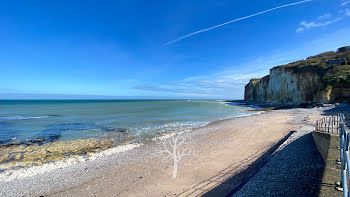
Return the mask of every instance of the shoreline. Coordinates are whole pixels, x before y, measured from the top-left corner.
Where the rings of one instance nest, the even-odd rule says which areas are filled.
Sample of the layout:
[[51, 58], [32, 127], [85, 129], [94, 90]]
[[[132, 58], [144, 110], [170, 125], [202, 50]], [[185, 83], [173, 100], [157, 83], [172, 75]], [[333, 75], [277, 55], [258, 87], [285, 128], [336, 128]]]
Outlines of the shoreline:
[[[129, 150], [129, 147], [137, 147], [148, 141], [153, 141], [158, 138], [162, 138], [170, 134], [177, 133], [179, 131], [175, 131], [171, 132], [165, 132], [151, 137], [136, 139], [131, 139], [119, 142], [119, 144], [115, 144], [116, 139], [109, 137], [80, 139], [68, 141], [55, 141], [42, 144], [36, 144], [34, 140], [30, 140], [34, 142], [30, 144], [21, 143], [15, 144], [3, 145], [2, 149], [0, 152], [0, 181], [6, 181], [15, 179], [17, 177], [7, 177], [8, 174], [21, 174], [20, 172], [30, 171], [31, 172], [28, 176], [32, 176], [33, 169], [36, 169], [37, 173], [35, 174], [47, 172], [49, 168], [50, 171], [63, 166], [67, 166], [79, 162], [83, 162], [92, 158], [95, 159], [100, 155], [104, 155], [115, 150], [124, 149]], [[253, 111], [247, 110], [247, 114], [238, 114], [227, 118], [219, 119], [209, 122], [198, 123], [198, 125], [192, 125], [185, 128], [186, 132], [191, 132], [216, 122], [240, 117], [248, 117], [255, 114], [263, 113], [263, 111]], [[122, 135], [127, 138], [129, 138], [127, 130], [122, 132], [117, 131], [116, 134]], [[12, 156], [13, 160], [7, 155], [11, 155], [14, 150], [16, 156]], [[50, 158], [46, 161], [42, 161], [41, 157]], [[42, 152], [46, 152], [51, 154], [46, 155]], [[27, 175], [20, 175], [20, 177], [26, 176]], [[17, 160], [17, 158], [22, 158], [21, 160]], [[30, 151], [30, 155], [26, 153]], [[71, 148], [64, 148], [66, 147], [73, 147]], [[22, 155], [16, 155], [17, 153]]]
[[[129, 190], [125, 192], [122, 188], [127, 187], [127, 183], [139, 182], [139, 180], [156, 183], [159, 181], [166, 182], [165, 186], [152, 187], [147, 184], [149, 188], [145, 191], [136, 191], [138, 194], [149, 195], [158, 190], [168, 193], [175, 193], [179, 194], [192, 185], [203, 180], [206, 176], [217, 173], [219, 169], [226, 166], [233, 160], [243, 160], [249, 157], [248, 153], [243, 153], [239, 151], [235, 153], [217, 148], [240, 147], [236, 144], [243, 146], [242, 143], [248, 140], [238, 136], [244, 134], [244, 130], [249, 133], [255, 133], [262, 127], [252, 128], [243, 128], [240, 122], [244, 121], [253, 123], [260, 119], [261, 124], [265, 119], [278, 118], [281, 123], [281, 127], [273, 129], [280, 137], [275, 137], [268, 133], [265, 134], [272, 138], [269, 143], [265, 142], [267, 136], [262, 136], [263, 141], [256, 143], [261, 143], [261, 151], [269, 148], [286, 135], [291, 130], [296, 126], [282, 118], [288, 116], [289, 110], [278, 110], [257, 114], [252, 114], [248, 116], [238, 117], [215, 121], [184, 134], [191, 139], [192, 146], [199, 152], [194, 158], [185, 158], [180, 163], [180, 168], [179, 175], [175, 182], [180, 182], [181, 187], [180, 191], [172, 187], [172, 182], [170, 174], [172, 167], [170, 163], [164, 163], [160, 162], [162, 156], [158, 153], [162, 143], [156, 140], [149, 141], [123, 152], [112, 153], [109, 155], [103, 155], [93, 160], [86, 159], [86, 161], [50, 171], [45, 173], [6, 182], [0, 184], [0, 194], [7, 195], [11, 195], [8, 193], [4, 193], [5, 186], [12, 182], [19, 186], [25, 182], [34, 182], [35, 193], [32, 189], [27, 190], [25, 186], [17, 192], [13, 191], [15, 195], [38, 195], [40, 194], [58, 196], [65, 195], [71, 196], [87, 194], [85, 189], [76, 189], [89, 185], [90, 191], [98, 190], [98, 187], [93, 187], [95, 182], [104, 182], [103, 179], [107, 179], [111, 182], [117, 182], [118, 188], [107, 187], [111, 190], [119, 192], [121, 196], [134, 194]], [[49, 186], [39, 185], [36, 180], [41, 179], [50, 179], [62, 173], [58, 171], [64, 171], [69, 184], [65, 181]], [[189, 179], [181, 175], [184, 165], [194, 166], [196, 179]], [[202, 154], [208, 152], [214, 159], [219, 154], [226, 155], [230, 155], [237, 158], [227, 158], [217, 164]], [[120, 172], [112, 180], [108, 173], [113, 173]], [[243, 164], [246, 166], [255, 161], [252, 157], [251, 159]], [[210, 172], [202, 174], [209, 165], [213, 170], [209, 170]], [[244, 165], [237, 169], [238, 172], [244, 169]], [[128, 174], [125, 181], [120, 174], [124, 175]], [[147, 178], [151, 174], [159, 178]], [[140, 175], [135, 175], [133, 171], [138, 171]], [[203, 166], [203, 162], [208, 163], [208, 166]], [[109, 194], [103, 192], [101, 193], [97, 192], [96, 194]], [[270, 125], [262, 125], [265, 127], [270, 128]], [[322, 110], [316, 109], [319, 114]], [[232, 134], [238, 134], [234, 138]], [[94, 168], [92, 173], [89, 169]], [[302, 109], [291, 109], [297, 111]], [[120, 181], [125, 182], [123, 185]]]

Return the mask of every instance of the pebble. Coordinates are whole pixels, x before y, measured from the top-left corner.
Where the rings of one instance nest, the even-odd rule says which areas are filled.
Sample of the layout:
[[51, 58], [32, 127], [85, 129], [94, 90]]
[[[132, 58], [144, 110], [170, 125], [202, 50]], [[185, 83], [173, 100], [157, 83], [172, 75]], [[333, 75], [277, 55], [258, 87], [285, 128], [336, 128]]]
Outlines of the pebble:
[[309, 110], [295, 109], [294, 112], [295, 117], [291, 123], [303, 125], [295, 132], [276, 150], [274, 155], [270, 157], [269, 161], [238, 191], [232, 195], [233, 197], [254, 196], [317, 196], [319, 183], [321, 179], [324, 166], [322, 158], [317, 149], [312, 137], [312, 131], [314, 131], [314, 122], [309, 121], [310, 112], [314, 112], [317, 116], [320, 111], [316, 109]]

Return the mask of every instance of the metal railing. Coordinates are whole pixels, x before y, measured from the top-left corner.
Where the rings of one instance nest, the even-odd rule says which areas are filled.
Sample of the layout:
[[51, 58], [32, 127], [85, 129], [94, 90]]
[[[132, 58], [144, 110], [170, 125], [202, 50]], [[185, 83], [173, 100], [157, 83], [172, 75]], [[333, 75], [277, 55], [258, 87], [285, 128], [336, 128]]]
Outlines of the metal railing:
[[337, 115], [325, 117], [322, 119], [318, 121], [316, 121], [316, 131], [328, 133], [335, 134], [340, 134], [340, 130], [339, 132], [340, 126], [340, 121], [342, 114], [339, 114]]
[[345, 197], [349, 197], [349, 191], [350, 175], [350, 168], [349, 149], [349, 133], [346, 128], [345, 123], [345, 116], [342, 114], [340, 114], [340, 152], [341, 172], [341, 176], [340, 185], [343, 191], [343, 196]]
[[321, 120], [316, 122], [316, 131], [334, 134], [339, 134], [340, 146], [339, 145], [340, 151], [340, 162], [341, 166], [340, 185], [341, 186], [336, 189], [343, 191], [343, 197], [350, 197], [349, 189], [350, 177], [350, 166], [349, 151], [350, 133], [347, 131], [345, 122], [345, 118], [344, 114], [337, 114], [339, 115], [326, 117]]

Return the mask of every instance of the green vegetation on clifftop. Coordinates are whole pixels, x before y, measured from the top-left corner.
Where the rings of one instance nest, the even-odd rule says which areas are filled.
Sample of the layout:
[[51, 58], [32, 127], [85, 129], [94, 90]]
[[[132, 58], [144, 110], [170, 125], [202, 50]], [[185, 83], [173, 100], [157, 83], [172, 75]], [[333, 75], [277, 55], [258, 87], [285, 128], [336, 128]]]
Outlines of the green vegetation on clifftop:
[[308, 57], [306, 60], [301, 60], [284, 65], [278, 66], [281, 67], [295, 69], [300, 69], [304, 67], [312, 67], [324, 69], [326, 68], [326, 62], [329, 60], [335, 59], [344, 58], [349, 62], [350, 62], [350, 46], [346, 46], [338, 49], [336, 52], [332, 51], [322, 53], [318, 55]]
[[254, 86], [258, 83], [260, 82], [261, 78], [254, 78], [250, 80], [251, 82]]
[[306, 59], [275, 67], [271, 69], [269, 75], [266, 76], [260, 79], [251, 79], [249, 83], [245, 86], [245, 92], [244, 96], [245, 100], [274, 102], [279, 103], [291, 103], [295, 104], [310, 103], [330, 103], [339, 102], [350, 103], [350, 46], [340, 48], [336, 51], [331, 51], [312, 56]]
[[339, 65], [341, 66], [336, 66], [329, 69], [325, 72], [322, 79], [324, 83], [328, 85], [343, 84], [350, 84], [350, 65]]
[[[342, 86], [350, 86], [350, 65], [348, 65], [350, 61], [350, 46], [346, 46], [338, 49], [336, 52], [332, 51], [322, 53], [318, 55], [308, 57], [307, 59], [294, 62], [276, 67], [275, 68], [281, 67], [286, 69], [291, 70], [295, 73], [302, 72], [314, 72], [319, 74], [326, 89], [335, 85]], [[327, 61], [335, 59], [345, 59], [345, 65], [331, 65], [327, 68]]]

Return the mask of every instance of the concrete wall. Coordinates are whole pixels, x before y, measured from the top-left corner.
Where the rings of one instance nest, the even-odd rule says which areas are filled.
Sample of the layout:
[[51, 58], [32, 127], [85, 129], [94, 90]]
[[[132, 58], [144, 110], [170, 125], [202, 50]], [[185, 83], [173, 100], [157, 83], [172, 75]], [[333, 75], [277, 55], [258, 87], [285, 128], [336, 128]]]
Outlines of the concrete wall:
[[313, 132], [312, 135], [316, 145], [324, 161], [326, 162], [327, 157], [329, 148], [330, 140], [331, 137], [330, 134], [319, 132]]
[[312, 134], [316, 145], [319, 151], [320, 152], [325, 163], [325, 167], [322, 178], [322, 182], [320, 186], [319, 196], [325, 197], [342, 196], [342, 192], [336, 189], [337, 185], [335, 183], [340, 181], [341, 165], [337, 161], [339, 158], [340, 152], [337, 148], [339, 145], [339, 135], [319, 132], [314, 131]]

